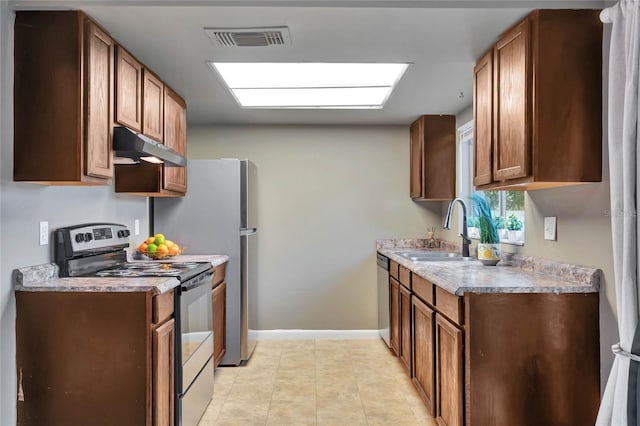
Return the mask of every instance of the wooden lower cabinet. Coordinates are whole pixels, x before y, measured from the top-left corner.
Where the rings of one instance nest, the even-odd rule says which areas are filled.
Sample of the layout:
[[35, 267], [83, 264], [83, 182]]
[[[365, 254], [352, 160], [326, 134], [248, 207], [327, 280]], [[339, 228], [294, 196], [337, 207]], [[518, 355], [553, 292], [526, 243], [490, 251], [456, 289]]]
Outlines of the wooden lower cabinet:
[[396, 355], [400, 356], [400, 342], [401, 338], [400, 323], [400, 284], [395, 279], [391, 278], [389, 280], [389, 312], [390, 316], [389, 320], [390, 330], [390, 343], [392, 352]]
[[222, 282], [215, 287], [212, 291], [213, 322], [214, 344], [214, 351], [213, 355], [214, 359], [214, 368], [218, 366], [226, 352], [226, 290], [227, 286], [226, 282]]
[[400, 352], [399, 354], [400, 360], [408, 375], [411, 377], [412, 372], [411, 351], [412, 344], [411, 333], [411, 291], [401, 285], [400, 290]]
[[436, 368], [436, 420], [439, 426], [462, 426], [464, 409], [463, 402], [464, 387], [463, 382], [463, 332], [440, 314], [436, 314], [435, 318]]
[[153, 411], [153, 426], [171, 426], [174, 421], [174, 363], [175, 321], [171, 319], [153, 330], [153, 376], [153, 399], [152, 403]]
[[411, 301], [412, 311], [412, 321], [413, 327], [412, 342], [413, 374], [412, 380], [431, 415], [435, 415], [435, 370], [434, 347], [434, 320], [435, 312], [425, 303], [418, 298], [414, 296]]
[[30, 292], [18, 291], [16, 295], [16, 331], [17, 425], [86, 426], [133, 425], [156, 426], [173, 425], [173, 368], [175, 334], [173, 312], [156, 316], [160, 323], [154, 325], [153, 316], [154, 306], [165, 306], [156, 302], [150, 292]]
[[226, 262], [215, 267], [213, 271], [212, 286], [212, 310], [214, 345], [213, 352], [214, 368], [219, 366], [226, 352], [226, 293], [227, 285], [225, 281], [226, 269]]

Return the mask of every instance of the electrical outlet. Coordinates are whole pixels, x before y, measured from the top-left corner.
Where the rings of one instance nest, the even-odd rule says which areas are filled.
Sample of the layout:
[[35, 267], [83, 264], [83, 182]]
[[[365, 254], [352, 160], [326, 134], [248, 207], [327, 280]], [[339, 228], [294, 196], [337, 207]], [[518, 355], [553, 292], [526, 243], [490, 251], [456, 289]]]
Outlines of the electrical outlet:
[[140, 222], [137, 218], [134, 222], [134, 235], [139, 235], [140, 231]]
[[39, 244], [42, 245], [48, 245], [49, 243], [49, 233], [48, 222], [46, 221], [42, 221], [40, 222], [39, 223]]
[[549, 240], [556, 241], [557, 218], [555, 217], [544, 217], [544, 239]]

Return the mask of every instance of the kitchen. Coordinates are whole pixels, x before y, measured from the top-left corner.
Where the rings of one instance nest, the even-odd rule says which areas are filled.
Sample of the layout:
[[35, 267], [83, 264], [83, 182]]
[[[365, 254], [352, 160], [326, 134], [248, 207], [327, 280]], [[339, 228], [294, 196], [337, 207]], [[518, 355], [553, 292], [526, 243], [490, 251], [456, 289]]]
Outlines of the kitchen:
[[[322, 118], [334, 124], [314, 123], [311, 111], [275, 113], [268, 111], [244, 111], [251, 125], [235, 122], [231, 111], [202, 109], [201, 117], [195, 116], [201, 97], [214, 96], [201, 87], [210, 87], [215, 77], [208, 68], [205, 80], [192, 81], [187, 99], [189, 105], [188, 154], [190, 158], [250, 158], [258, 167], [260, 247], [258, 294], [258, 324], [266, 339], [274, 329], [373, 331], [377, 326], [374, 241], [381, 238], [424, 237], [429, 226], [438, 225], [437, 236], [456, 242], [458, 233], [440, 229], [447, 203], [436, 202], [414, 203], [408, 196], [409, 123], [421, 113], [455, 113], [457, 127], [471, 120], [471, 72], [474, 62], [505, 28], [526, 14], [527, 10], [512, 7], [508, 9], [484, 9], [470, 13], [458, 24], [464, 29], [480, 17], [486, 28], [476, 40], [467, 35], [455, 53], [436, 51], [445, 68], [428, 78], [408, 73], [396, 96], [424, 85], [428, 97], [446, 74], [461, 73], [464, 88], [451, 87], [446, 99], [429, 99], [430, 105], [407, 105], [411, 118], [397, 123], [375, 111], [367, 117], [355, 111], [360, 126], [341, 119], [343, 114], [330, 111]], [[2, 419], [15, 417], [14, 330], [15, 309], [12, 292], [11, 271], [17, 267], [49, 262], [52, 258], [52, 246], [39, 246], [35, 232], [38, 221], [48, 221], [51, 229], [77, 223], [111, 221], [125, 223], [131, 230], [138, 219], [141, 232], [133, 241], [143, 240], [149, 225], [147, 198], [113, 193], [113, 187], [49, 187], [13, 182], [12, 79], [11, 51], [12, 27], [9, 7], [2, 3], [2, 222], [2, 327], [1, 331]], [[503, 250], [600, 268], [602, 272], [600, 314], [601, 384], [605, 383], [613, 358], [609, 348], [617, 341], [611, 233], [606, 147], [604, 142], [603, 182], [525, 193], [525, 246], [503, 245]], [[136, 26], [136, 16], [119, 13], [100, 19], [100, 9], [108, 10], [108, 6], [94, 6], [96, 11], [86, 10], [185, 96], [187, 84], [179, 78], [184, 59], [167, 58], [164, 49], [188, 45], [178, 34], [155, 46], [146, 45], [136, 37], [118, 35]], [[337, 14], [342, 25], [356, 20], [357, 13], [366, 13], [372, 28], [383, 28], [389, 13], [400, 15], [402, 10], [346, 9]], [[447, 33], [445, 17], [456, 9], [446, 9], [424, 25], [416, 16], [406, 28], [428, 27]], [[545, 241], [542, 237], [544, 216], [558, 217], [558, 241]], [[394, 60], [378, 53], [384, 48], [355, 39], [353, 48], [373, 50], [368, 60]], [[305, 24], [329, 19], [330, 9], [308, 11]], [[260, 11], [269, 24], [281, 24], [284, 19], [277, 8]], [[225, 15], [204, 25], [249, 25]], [[144, 9], [154, 21], [161, 22], [169, 11], [160, 7]], [[351, 59], [344, 39], [335, 60]], [[463, 50], [465, 63], [452, 69], [446, 58], [454, 62]], [[213, 49], [199, 26], [190, 29]], [[219, 83], [215, 83], [218, 97], [228, 97]], [[257, 53], [257, 60], [267, 60], [272, 53]], [[163, 32], [158, 26], [148, 25], [145, 30]], [[269, 116], [282, 121], [278, 125], [270, 124]], [[226, 105], [239, 112], [229, 97]], [[207, 126], [208, 114], [217, 118]], [[382, 45], [392, 52], [396, 44]], [[162, 36], [151, 31], [149, 38]]]

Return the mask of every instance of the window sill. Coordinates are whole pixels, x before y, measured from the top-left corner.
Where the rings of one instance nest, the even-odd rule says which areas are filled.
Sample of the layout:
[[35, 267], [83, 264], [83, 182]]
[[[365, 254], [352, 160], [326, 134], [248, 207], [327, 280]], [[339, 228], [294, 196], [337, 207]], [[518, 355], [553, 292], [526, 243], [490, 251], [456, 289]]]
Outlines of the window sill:
[[[524, 246], [525, 242], [520, 240], [517, 241], [515, 240], [501, 239], [500, 242], [502, 244], [506, 244], [518, 246]], [[479, 238], [471, 236], [470, 238], [473, 240], [475, 240], [479, 241]]]

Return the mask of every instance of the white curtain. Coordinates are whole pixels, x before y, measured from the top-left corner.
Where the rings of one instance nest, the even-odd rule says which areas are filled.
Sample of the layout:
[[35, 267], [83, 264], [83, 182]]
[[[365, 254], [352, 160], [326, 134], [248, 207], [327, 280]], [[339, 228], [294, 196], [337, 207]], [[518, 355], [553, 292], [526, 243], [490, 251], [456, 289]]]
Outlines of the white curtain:
[[611, 25], [608, 92], [608, 130], [611, 197], [611, 215], [617, 311], [620, 341], [613, 349], [616, 355], [606, 387], [597, 420], [596, 426], [630, 426], [631, 417], [627, 411], [634, 406], [628, 404], [629, 372], [631, 360], [632, 346], [639, 315], [638, 270], [640, 247], [637, 200], [640, 200], [640, 175], [639, 128], [640, 124], [638, 104], [639, 95], [640, 37], [640, 0], [621, 0], [614, 6], [603, 11], [601, 15], [603, 22]]

